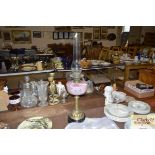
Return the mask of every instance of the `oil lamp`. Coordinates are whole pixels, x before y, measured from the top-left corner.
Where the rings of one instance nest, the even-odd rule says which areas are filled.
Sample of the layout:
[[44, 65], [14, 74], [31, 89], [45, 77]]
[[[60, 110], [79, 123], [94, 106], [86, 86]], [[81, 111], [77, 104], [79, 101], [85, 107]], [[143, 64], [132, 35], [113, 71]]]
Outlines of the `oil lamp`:
[[87, 88], [87, 83], [83, 80], [81, 80], [81, 79], [83, 75], [81, 74], [82, 70], [80, 64], [80, 34], [78, 33], [74, 33], [73, 36], [73, 60], [71, 66], [71, 75], [72, 80], [71, 80], [66, 83], [67, 89], [70, 94], [74, 95], [75, 101], [75, 107], [72, 112], [68, 115], [68, 123], [75, 122], [80, 122], [84, 121], [85, 117], [84, 111], [83, 113], [79, 108], [79, 96], [84, 94], [86, 92]]

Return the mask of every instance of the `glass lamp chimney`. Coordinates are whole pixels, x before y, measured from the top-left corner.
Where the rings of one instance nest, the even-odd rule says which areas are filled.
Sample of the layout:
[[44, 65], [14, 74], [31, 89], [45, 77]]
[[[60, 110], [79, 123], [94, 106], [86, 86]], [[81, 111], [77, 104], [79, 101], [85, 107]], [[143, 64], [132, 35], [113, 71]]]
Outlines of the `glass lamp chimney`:
[[80, 51], [81, 53], [80, 48], [80, 33], [74, 33], [73, 36], [73, 60], [71, 65], [71, 69], [73, 74], [74, 81], [79, 81], [82, 69], [81, 68], [80, 64], [81, 56]]
[[77, 70], [75, 71], [80, 70], [81, 70], [80, 62], [81, 58], [80, 49], [80, 33], [74, 33], [73, 36], [73, 59], [71, 67], [72, 70]]

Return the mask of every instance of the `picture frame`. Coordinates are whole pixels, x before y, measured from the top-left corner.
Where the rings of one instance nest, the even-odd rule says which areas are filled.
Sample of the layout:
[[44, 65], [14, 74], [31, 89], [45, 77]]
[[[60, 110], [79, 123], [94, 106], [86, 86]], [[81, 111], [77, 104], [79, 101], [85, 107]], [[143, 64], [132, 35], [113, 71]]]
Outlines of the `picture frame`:
[[73, 36], [74, 32], [69, 32], [69, 39], [73, 39]]
[[60, 31], [58, 32], [67, 31], [71, 31], [71, 26], [55, 26], [55, 31]]
[[101, 35], [101, 39], [106, 40], [107, 40], [107, 33], [102, 33]]
[[84, 26], [72, 26], [72, 29], [84, 29]]
[[83, 32], [69, 32], [69, 39], [73, 39], [73, 34], [75, 33], [79, 33], [80, 35], [80, 41], [83, 41]]
[[115, 29], [115, 26], [108, 26], [108, 29]]
[[101, 29], [100, 27], [93, 27], [93, 39], [98, 40], [100, 39]]
[[3, 40], [6, 41], [10, 41], [11, 40], [11, 36], [10, 31], [4, 31], [3, 34]]
[[2, 39], [2, 33], [0, 29], [0, 39]]
[[101, 29], [101, 38], [99, 39], [106, 40], [107, 40], [108, 31], [108, 27], [106, 26], [102, 26]]
[[42, 35], [41, 31], [33, 31], [33, 38], [41, 38], [42, 36]]
[[58, 37], [58, 32], [53, 32], [53, 40], [58, 40], [58, 39], [59, 35]]
[[80, 35], [80, 40], [82, 43], [83, 39], [83, 32], [78, 32]]
[[29, 30], [12, 30], [12, 37], [13, 43], [16, 43], [19, 44], [17, 43], [22, 44], [28, 44], [32, 42], [31, 35], [31, 31]]
[[58, 32], [58, 39], [63, 39], [64, 37], [64, 36], [63, 32]]
[[88, 32], [84, 33], [84, 39], [87, 40], [91, 40], [92, 38], [92, 33], [86, 33]]
[[64, 32], [64, 39], [69, 39], [69, 32]]
[[101, 34], [102, 34], [105, 33], [103, 34], [108, 33], [108, 28], [106, 26], [102, 26], [101, 29]]

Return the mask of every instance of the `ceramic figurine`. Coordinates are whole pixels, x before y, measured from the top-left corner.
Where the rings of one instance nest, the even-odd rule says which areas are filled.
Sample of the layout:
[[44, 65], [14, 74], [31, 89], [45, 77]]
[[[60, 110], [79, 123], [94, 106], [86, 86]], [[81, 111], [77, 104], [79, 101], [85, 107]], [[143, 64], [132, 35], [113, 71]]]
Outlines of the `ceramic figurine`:
[[65, 99], [67, 96], [68, 95], [65, 87], [61, 82], [58, 82], [58, 84], [56, 84], [57, 92], [60, 98], [62, 103], [65, 103]]
[[112, 104], [114, 100], [113, 95], [112, 97], [113, 87], [111, 86], [106, 86], [104, 90], [105, 101], [105, 105]]

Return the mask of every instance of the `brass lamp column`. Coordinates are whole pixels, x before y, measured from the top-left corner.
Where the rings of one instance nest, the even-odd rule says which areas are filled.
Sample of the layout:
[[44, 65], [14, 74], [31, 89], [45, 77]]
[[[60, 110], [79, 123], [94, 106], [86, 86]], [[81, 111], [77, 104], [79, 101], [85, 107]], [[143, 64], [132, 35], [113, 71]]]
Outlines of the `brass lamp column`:
[[74, 99], [75, 97], [75, 109], [72, 111], [73, 112], [68, 115], [68, 123], [75, 122], [81, 122], [85, 120], [85, 116], [84, 112], [82, 112], [79, 108], [79, 96], [75, 96]]

